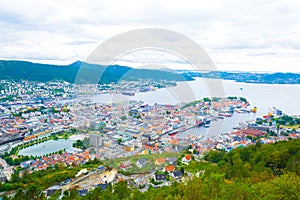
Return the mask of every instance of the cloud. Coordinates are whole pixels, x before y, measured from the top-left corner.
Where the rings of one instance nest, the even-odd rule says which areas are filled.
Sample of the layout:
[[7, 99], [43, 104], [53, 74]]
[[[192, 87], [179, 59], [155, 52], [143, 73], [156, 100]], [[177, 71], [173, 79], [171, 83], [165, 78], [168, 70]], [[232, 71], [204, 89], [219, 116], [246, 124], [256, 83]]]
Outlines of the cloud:
[[[76, 1], [72, 0], [50, 1], [29, 0], [25, 2], [13, 0], [9, 1], [0, 0], [0, 51], [2, 59], [20, 59], [43, 60], [50, 63], [83, 60], [100, 44], [113, 36], [132, 29], [153, 27], [160, 28], [166, 28], [184, 34], [201, 45], [207, 52], [220, 70], [235, 70], [240, 65], [242, 69], [253, 70], [262, 69], [266, 71], [300, 71], [297, 65], [300, 60], [297, 52], [300, 47], [300, 16], [298, 12], [300, 8], [300, 3], [293, 0], [262, 0], [244, 1], [234, 0], [224, 1], [220, 0], [204, 1], [181, 1], [177, 0], [153, 1], [140, 1], [136, 0], [124, 1], [109, 0], [97, 1]], [[185, 64], [182, 60], [176, 59], [171, 55], [163, 55], [144, 52], [144, 54], [134, 55], [119, 60], [119, 62], [135, 65], [140, 61], [142, 64], [155, 60], [159, 63], [163, 63], [179, 67]], [[138, 60], [142, 57], [143, 61]]]

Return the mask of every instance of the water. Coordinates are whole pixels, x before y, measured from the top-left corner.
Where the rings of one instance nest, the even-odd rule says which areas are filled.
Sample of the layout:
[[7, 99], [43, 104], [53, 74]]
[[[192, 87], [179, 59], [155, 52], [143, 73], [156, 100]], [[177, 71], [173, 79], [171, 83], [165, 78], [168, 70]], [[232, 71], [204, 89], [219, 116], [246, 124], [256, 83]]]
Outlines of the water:
[[[256, 106], [258, 109], [256, 114], [251, 113], [239, 114], [235, 113], [232, 117], [219, 120], [216, 122], [212, 122], [211, 128], [200, 127], [191, 129], [179, 134], [179, 135], [184, 137], [188, 135], [198, 135], [202, 134], [206, 135], [210, 135], [222, 132], [227, 132], [232, 131], [233, 127], [237, 125], [241, 122], [244, 122], [248, 120], [253, 120], [266, 114], [268, 114], [270, 106], [274, 106], [283, 111], [283, 113], [290, 115], [300, 115], [300, 108], [299, 104], [300, 100], [300, 85], [280, 84], [261, 84], [241, 83], [228, 80], [222, 80], [225, 96], [238, 96], [245, 97], [251, 104], [250, 108]], [[119, 94], [102, 94], [94, 96], [91, 100], [104, 103], [134, 100], [140, 100], [152, 105], [155, 103], [164, 104], [178, 104], [184, 102], [188, 102], [201, 99], [205, 97], [209, 97], [215, 92], [209, 90], [208, 84], [214, 84], [214, 81], [220, 81], [220, 80], [196, 78], [196, 81], [178, 82], [177, 86], [144, 93], [136, 93], [135, 96], [126, 96]]]
[[205, 126], [195, 127], [179, 133], [177, 136], [178, 137], [182, 138], [186, 138], [186, 136], [193, 135], [198, 136], [202, 135], [207, 137], [211, 137], [219, 134], [220, 133], [226, 133], [231, 132], [236, 125], [239, 125], [240, 122], [242, 122], [254, 120], [258, 117], [257, 113], [234, 113], [231, 117], [227, 117], [223, 119], [218, 119], [218, 121], [212, 121], [210, 127], [208, 128], [203, 127]]
[[[271, 106], [275, 106], [276, 108], [280, 109], [285, 113], [291, 115], [296, 115], [300, 114], [300, 108], [299, 104], [300, 100], [300, 85], [278, 84], [260, 84], [240, 83], [228, 80], [222, 80], [225, 96], [241, 96], [246, 98], [251, 104], [252, 107], [257, 106], [258, 110], [257, 112], [258, 116], [264, 115], [268, 113]], [[211, 93], [207, 86], [206, 79], [196, 78], [196, 81], [180, 82], [179, 81], [177, 86], [144, 93], [136, 93], [135, 96], [126, 96], [119, 94], [100, 94], [90, 99], [94, 101], [106, 103], [111, 102], [134, 100], [140, 100], [152, 105], [155, 103], [164, 104], [177, 104], [183, 102], [189, 102], [211, 96]]]
[[19, 155], [28, 156], [42, 156], [47, 154], [56, 152], [60, 150], [66, 149], [70, 147], [72, 147], [72, 145], [74, 142], [73, 140], [65, 139], [60, 139], [58, 140], [49, 140], [45, 142], [29, 147], [26, 148], [19, 151]]
[[[300, 98], [300, 85], [296, 85], [266, 84], [256, 84], [238, 83], [231, 81], [224, 81], [226, 95], [239, 95], [244, 97], [248, 99], [251, 104], [258, 107], [258, 115], [263, 115], [268, 113], [270, 106], [274, 106], [282, 111], [286, 114], [293, 115], [300, 115], [300, 104], [299, 106]], [[238, 88], [243, 88], [243, 90], [239, 90]]]

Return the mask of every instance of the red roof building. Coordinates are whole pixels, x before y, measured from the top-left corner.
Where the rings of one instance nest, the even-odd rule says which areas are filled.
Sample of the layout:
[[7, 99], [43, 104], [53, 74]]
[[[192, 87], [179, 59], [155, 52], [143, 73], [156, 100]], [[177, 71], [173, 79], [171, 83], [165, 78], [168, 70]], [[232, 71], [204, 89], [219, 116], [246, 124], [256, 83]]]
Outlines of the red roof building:
[[167, 166], [164, 168], [166, 172], [168, 172], [169, 173], [174, 171], [175, 170], [175, 166], [171, 165]]

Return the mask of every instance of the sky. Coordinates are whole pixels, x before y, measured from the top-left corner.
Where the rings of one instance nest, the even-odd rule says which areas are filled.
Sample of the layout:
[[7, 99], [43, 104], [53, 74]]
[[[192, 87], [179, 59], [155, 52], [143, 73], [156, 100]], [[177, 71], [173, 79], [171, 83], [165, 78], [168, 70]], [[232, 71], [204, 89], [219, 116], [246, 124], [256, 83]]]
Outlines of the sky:
[[[27, 60], [35, 62], [57, 64], [68, 64], [78, 60], [85, 60], [95, 48], [112, 37], [127, 31], [143, 28], [163, 28], [181, 33], [197, 43], [204, 49], [215, 65], [218, 70], [239, 71], [263, 71], [300, 72], [300, 0], [254, 0], [250, 1], [236, 0], [185, 1], [169, 0], [160, 1], [134, 0], [124, 1], [108, 0], [91, 0], [87, 1], [65, 0], [55, 1], [51, 0], [39, 1], [41, 0], [14, 1], [0, 0], [0, 59]], [[135, 67], [156, 64], [162, 65], [174, 69], [186, 69], [190, 66], [177, 56], [164, 52], [149, 50], [141, 50], [120, 57], [115, 63]]]

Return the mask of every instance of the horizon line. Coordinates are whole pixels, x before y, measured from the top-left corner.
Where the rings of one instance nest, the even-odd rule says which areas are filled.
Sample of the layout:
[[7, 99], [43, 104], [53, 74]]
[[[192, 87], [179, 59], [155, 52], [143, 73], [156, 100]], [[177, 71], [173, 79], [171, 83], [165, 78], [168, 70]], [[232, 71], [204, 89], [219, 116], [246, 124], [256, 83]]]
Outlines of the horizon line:
[[[69, 61], [71, 60], [66, 61], [58, 60], [52, 59], [54, 60], [46, 60], [40, 59], [42, 60], [24, 59], [14, 59], [4, 58], [0, 58], [0, 61], [16, 61], [27, 62], [35, 64], [51, 65], [62, 66], [68, 66], [77, 62], [85, 63], [95, 65], [103, 66], [105, 65], [90, 63], [81, 60]], [[223, 69], [221, 70], [216, 70], [216, 72], [221, 72], [240, 73], [261, 73], [259, 74], [265, 73], [269, 74], [280, 73], [287, 73], [300, 74], [300, 71], [262, 71], [252, 70], [254, 71], [248, 70], [249, 71], [230, 69]], [[163, 68], [157, 68], [152, 70], [157, 70], [178, 71], [184, 71], [197, 72], [197, 70], [191, 69], [183, 69], [177, 68], [179, 69]], [[121, 67], [127, 67], [135, 69], [147, 69], [151, 70], [152, 69], [150, 68], [137, 67], [126, 65], [115, 63], [117, 64], [108, 65], [110, 66], [117, 65]], [[214, 72], [212, 71], [206, 71], [207, 72]], [[146, 64], [148, 66], [152, 64]], [[48, 61], [53, 61], [55, 62], [50, 62]], [[151, 63], [154, 65], [156, 64]], [[203, 72], [205, 72], [205, 71], [204, 69]], [[42, 62], [45, 61], [47, 62]]]

